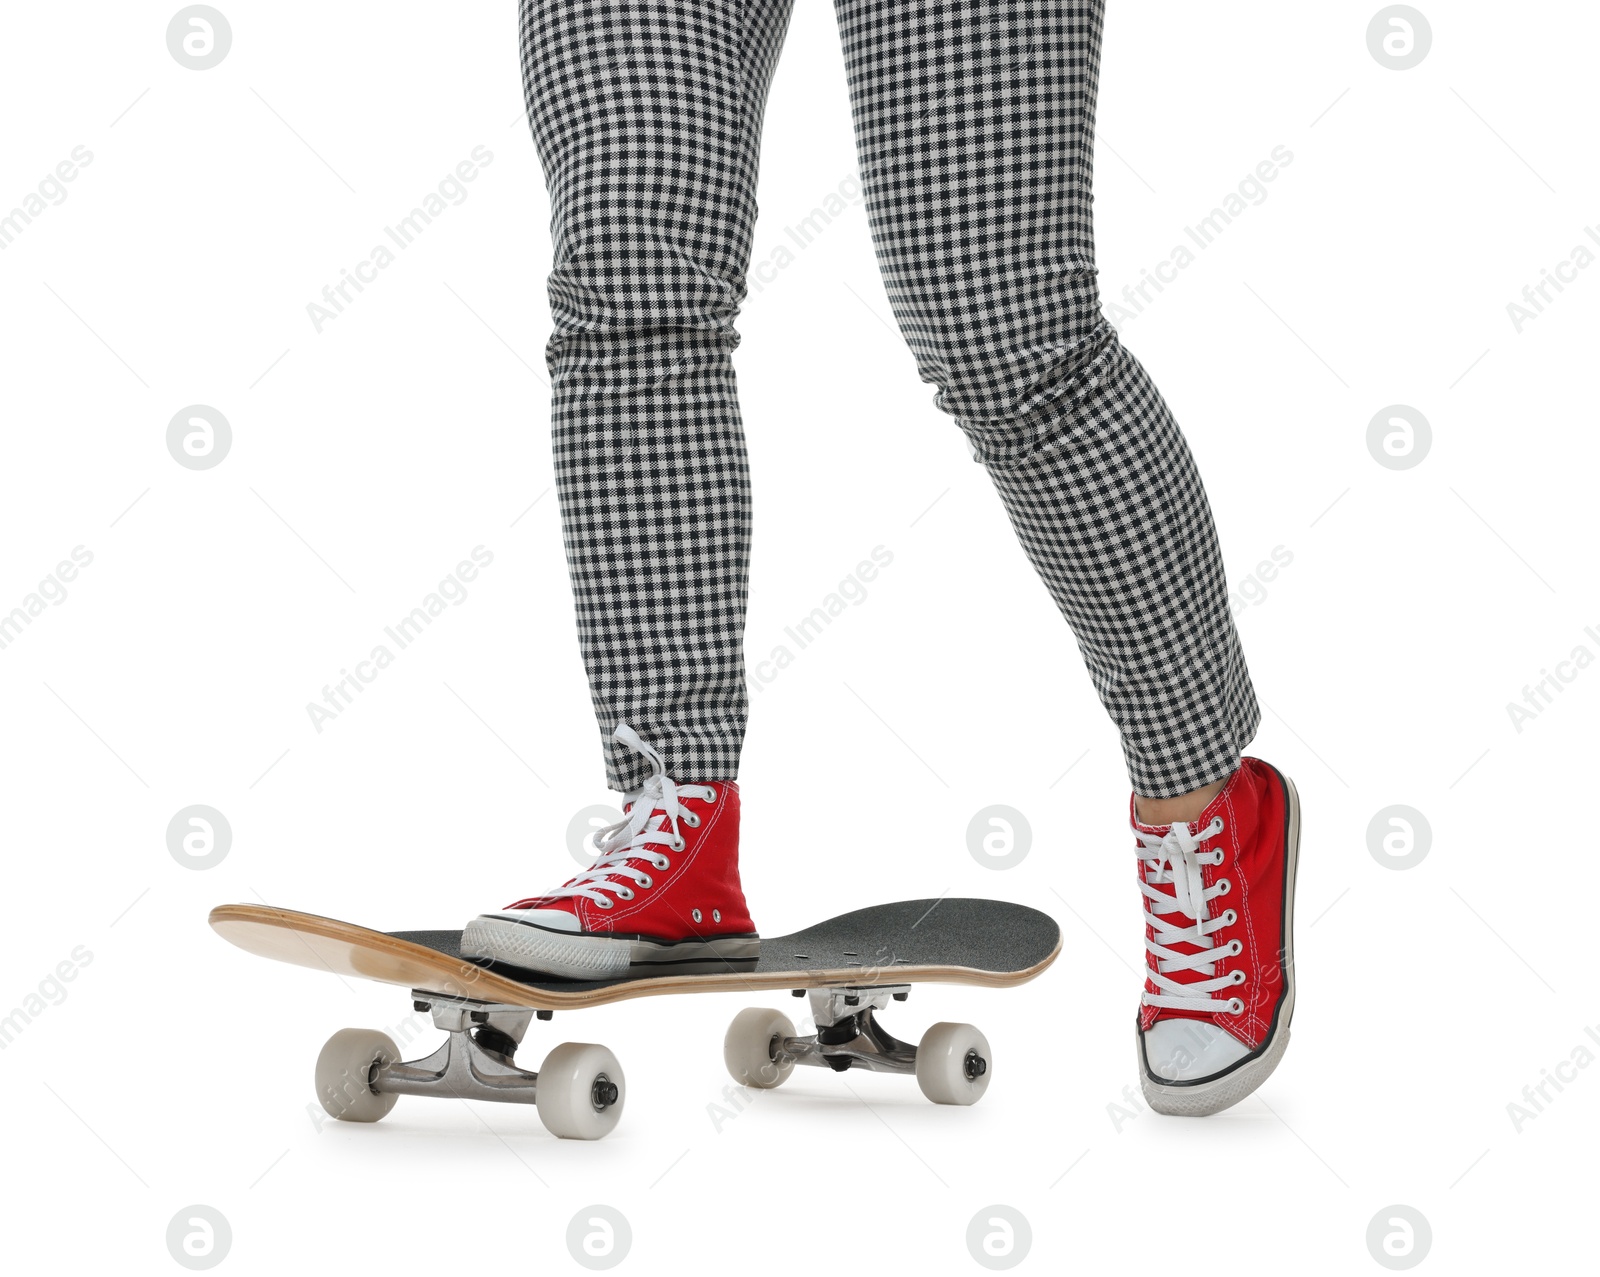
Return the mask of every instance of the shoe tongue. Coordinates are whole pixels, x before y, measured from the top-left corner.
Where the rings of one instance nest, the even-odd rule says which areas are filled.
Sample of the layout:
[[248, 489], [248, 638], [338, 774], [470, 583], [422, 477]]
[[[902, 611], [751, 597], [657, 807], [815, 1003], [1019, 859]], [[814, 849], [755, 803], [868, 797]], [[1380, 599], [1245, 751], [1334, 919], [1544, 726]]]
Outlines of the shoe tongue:
[[630, 817], [634, 815], [638, 806], [642, 803], [648, 807], [651, 818], [665, 815], [664, 800], [664, 793], [659, 785], [648, 785], [625, 796], [624, 811]]

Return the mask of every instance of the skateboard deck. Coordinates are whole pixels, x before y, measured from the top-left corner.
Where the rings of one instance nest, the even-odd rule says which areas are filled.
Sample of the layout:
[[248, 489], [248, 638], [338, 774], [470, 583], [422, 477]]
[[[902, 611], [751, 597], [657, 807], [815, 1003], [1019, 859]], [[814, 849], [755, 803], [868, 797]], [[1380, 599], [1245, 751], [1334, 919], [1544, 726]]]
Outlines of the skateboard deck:
[[316, 915], [261, 905], [222, 905], [211, 911], [210, 926], [237, 947], [264, 957], [329, 972], [465, 998], [548, 1011], [597, 1006], [637, 997], [679, 993], [876, 986], [936, 982], [1007, 988], [1033, 979], [1053, 962], [1061, 946], [1060, 928], [1048, 915], [1025, 906], [991, 900], [946, 898], [885, 904], [853, 911], [786, 936], [763, 939], [755, 967], [715, 974], [638, 976], [596, 981], [559, 979], [461, 957], [461, 932], [430, 930], [383, 932]]

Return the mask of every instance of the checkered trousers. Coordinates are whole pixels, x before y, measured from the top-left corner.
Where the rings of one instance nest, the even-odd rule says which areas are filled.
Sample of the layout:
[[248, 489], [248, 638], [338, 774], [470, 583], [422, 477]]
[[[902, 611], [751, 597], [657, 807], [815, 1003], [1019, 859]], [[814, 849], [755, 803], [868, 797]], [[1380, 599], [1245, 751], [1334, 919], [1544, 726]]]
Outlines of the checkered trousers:
[[[1260, 718], [1232, 617], [1207, 498], [1182, 435], [1151, 380], [1099, 313], [1092, 231], [1092, 146], [1104, 0], [835, 0], [871, 231], [895, 316], [920, 371], [994, 480], [1019, 539], [1072, 629], [1099, 696], [1119, 729], [1134, 788], [1152, 798], [1184, 792], [1230, 773]], [[603, 738], [619, 720], [632, 724], [682, 780], [735, 778], [747, 711], [742, 651], [751, 495], [732, 361], [752, 239], [762, 110], [790, 15], [790, 0], [522, 0], [523, 67], [529, 115], [551, 193], [555, 265], [548, 284], [555, 322], [549, 345], [555, 466], [583, 657]], [[643, 783], [637, 759], [607, 742], [608, 781], [621, 791]]]

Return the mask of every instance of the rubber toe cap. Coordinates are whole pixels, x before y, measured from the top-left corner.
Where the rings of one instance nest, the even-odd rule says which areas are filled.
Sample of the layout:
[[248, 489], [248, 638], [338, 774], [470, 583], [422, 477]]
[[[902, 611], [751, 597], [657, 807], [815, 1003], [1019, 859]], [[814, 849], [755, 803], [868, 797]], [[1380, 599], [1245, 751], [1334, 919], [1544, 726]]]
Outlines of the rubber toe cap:
[[1183, 1018], [1171, 1018], [1158, 1021], [1142, 1035], [1145, 1058], [1150, 1070], [1158, 1080], [1170, 1082], [1193, 1081], [1213, 1076], [1228, 1069], [1250, 1054], [1250, 1048], [1225, 1030], [1208, 1021]]

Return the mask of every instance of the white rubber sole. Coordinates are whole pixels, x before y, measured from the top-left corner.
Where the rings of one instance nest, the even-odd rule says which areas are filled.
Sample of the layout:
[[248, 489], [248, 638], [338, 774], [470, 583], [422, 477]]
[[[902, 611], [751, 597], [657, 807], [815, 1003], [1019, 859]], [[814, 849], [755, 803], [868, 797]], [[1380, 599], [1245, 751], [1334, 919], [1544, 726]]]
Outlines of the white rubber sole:
[[752, 935], [664, 942], [642, 937], [614, 937], [597, 934], [567, 933], [493, 916], [482, 916], [469, 923], [462, 933], [461, 950], [463, 957], [488, 960], [554, 977], [584, 980], [602, 980], [649, 975], [710, 974], [751, 970], [760, 954], [760, 939]]
[[1169, 1116], [1207, 1116], [1231, 1107], [1255, 1091], [1275, 1070], [1289, 1044], [1291, 1021], [1295, 1004], [1295, 963], [1293, 949], [1293, 912], [1300, 832], [1300, 803], [1294, 783], [1279, 771], [1284, 784], [1288, 817], [1285, 850], [1284, 964], [1285, 994], [1275, 1025], [1262, 1049], [1218, 1076], [1184, 1083], [1164, 1083], [1152, 1076], [1144, 1050], [1143, 1033], [1136, 1031], [1136, 1048], [1143, 1096], [1153, 1111]]

